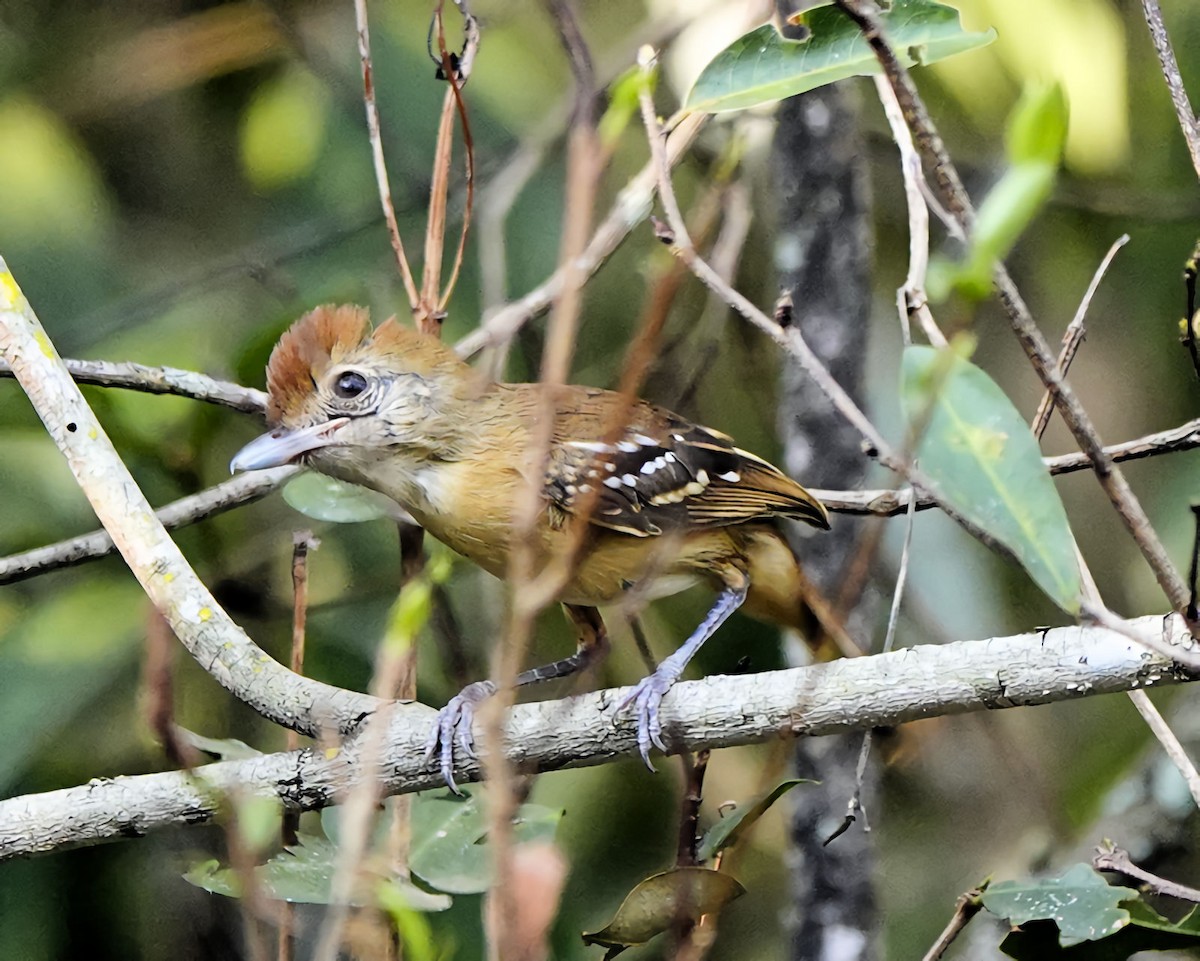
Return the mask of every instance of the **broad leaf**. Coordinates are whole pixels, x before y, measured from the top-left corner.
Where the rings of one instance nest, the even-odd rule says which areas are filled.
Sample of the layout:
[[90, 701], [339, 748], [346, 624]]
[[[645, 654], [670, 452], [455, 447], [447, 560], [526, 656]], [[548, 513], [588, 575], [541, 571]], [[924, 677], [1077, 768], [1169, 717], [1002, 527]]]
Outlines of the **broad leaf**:
[[[470, 795], [461, 799], [447, 793], [436, 795], [424, 793], [415, 797], [412, 812], [412, 844], [410, 866], [413, 872], [432, 887], [449, 893], [470, 894], [483, 892], [490, 886], [492, 871], [487, 818], [476, 796]], [[519, 807], [514, 822], [513, 843], [552, 840], [564, 812], [533, 804], [524, 804]]]
[[[777, 101], [847, 77], [879, 73], [878, 61], [856, 25], [835, 6], [825, 5], [807, 10], [801, 22], [808, 31], [807, 39], [796, 41], [783, 38], [772, 24], [766, 24], [736, 40], [705, 67], [688, 95], [684, 106], [695, 111], [718, 112], [736, 110]], [[900, 60], [907, 66], [929, 63], [988, 44], [996, 37], [993, 29], [980, 33], [964, 32], [956, 9], [930, 0], [896, 0], [882, 13], [886, 34]]]
[[751, 804], [738, 807], [719, 821], [706, 833], [698, 853], [699, 861], [706, 862], [722, 850], [736, 843], [745, 832], [770, 808], [773, 803], [793, 788], [801, 784], [816, 782], [804, 779], [790, 779], [782, 782]]
[[[255, 881], [264, 895], [270, 898], [292, 902], [330, 904], [332, 879], [337, 866], [338, 848], [329, 840], [309, 835], [301, 835], [298, 842], [254, 869]], [[452, 901], [448, 896], [426, 892], [404, 880], [379, 878], [375, 885], [386, 885], [387, 891], [381, 898], [389, 907], [402, 902], [410, 911], [441, 911], [449, 907]], [[242, 878], [232, 868], [222, 868], [215, 859], [196, 864], [183, 876], [191, 883], [208, 891], [230, 897], [242, 897]], [[351, 897], [351, 903], [356, 906], [374, 905], [381, 896], [378, 887], [368, 884], [360, 887]]]
[[1130, 912], [1119, 905], [1124, 900], [1137, 897], [1137, 892], [1129, 888], [1109, 885], [1089, 864], [1077, 863], [1059, 878], [994, 883], [981, 895], [984, 906], [992, 913], [1017, 925], [1046, 920], [1054, 922], [1058, 929], [1060, 944], [1065, 947], [1087, 940], [1096, 940], [1109, 936], [1131, 922]]
[[910, 427], [918, 433], [917, 454], [920, 468], [935, 484], [940, 494], [975, 524], [1006, 547], [1047, 595], [1069, 614], [1079, 613], [1081, 578], [1067, 515], [1030, 429], [1012, 403], [988, 375], [949, 349], [914, 346], [905, 349], [902, 366], [902, 398]]
[[1195, 909], [1178, 922], [1173, 922], [1159, 915], [1141, 900], [1124, 900], [1119, 906], [1128, 911], [1131, 920], [1125, 926], [1099, 941], [1084, 941], [1065, 946], [1060, 944], [1058, 927], [1052, 921], [1033, 921], [1013, 931], [1002, 941], [1001, 948], [1005, 954], [1021, 961], [1124, 961], [1138, 952], [1161, 951], [1195, 951], [1200, 945], [1200, 916]]
[[623, 901], [612, 921], [601, 930], [581, 935], [585, 943], [614, 947], [625, 947], [644, 943], [667, 929], [678, 919], [697, 920], [703, 915], [717, 912], [728, 903], [745, 893], [743, 886], [731, 875], [701, 867], [684, 867], [654, 875], [638, 883]]

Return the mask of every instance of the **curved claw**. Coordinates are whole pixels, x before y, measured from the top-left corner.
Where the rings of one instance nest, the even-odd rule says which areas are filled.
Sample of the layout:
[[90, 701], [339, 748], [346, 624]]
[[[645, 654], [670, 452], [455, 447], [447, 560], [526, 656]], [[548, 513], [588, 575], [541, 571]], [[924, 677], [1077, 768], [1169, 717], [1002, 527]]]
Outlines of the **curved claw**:
[[429, 762], [438, 757], [440, 774], [450, 790], [457, 795], [462, 794], [453, 776], [456, 746], [466, 756], [474, 760], [477, 756], [474, 746], [473, 722], [477, 705], [495, 693], [495, 687], [491, 682], [481, 681], [469, 685], [453, 698], [439, 712], [425, 744], [425, 760]]
[[674, 682], [674, 678], [656, 671], [639, 682], [617, 707], [618, 713], [633, 705], [637, 724], [636, 738], [639, 752], [647, 768], [652, 772], [656, 770], [649, 757], [652, 746], [666, 753], [667, 747], [663, 739], [663, 732], [659, 711], [663, 698]]

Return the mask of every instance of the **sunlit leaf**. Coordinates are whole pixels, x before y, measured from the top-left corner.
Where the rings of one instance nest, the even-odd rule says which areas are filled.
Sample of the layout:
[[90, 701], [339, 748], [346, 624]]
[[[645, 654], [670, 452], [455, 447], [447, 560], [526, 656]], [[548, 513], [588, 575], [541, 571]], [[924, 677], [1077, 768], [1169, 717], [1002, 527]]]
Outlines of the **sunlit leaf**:
[[[491, 880], [491, 846], [488, 840], [488, 823], [480, 803], [473, 794], [461, 799], [447, 793], [438, 794], [422, 793], [415, 797], [412, 812], [412, 847], [409, 861], [413, 873], [436, 889], [450, 893], [472, 894], [487, 890]], [[564, 812], [533, 804], [523, 804], [518, 810], [514, 823], [513, 842], [552, 841]]]
[[[769, 23], [737, 39], [706, 66], [686, 98], [685, 106], [692, 110], [715, 112], [743, 109], [763, 103], [777, 101], [848, 77], [878, 73], [880, 64], [856, 25], [837, 8], [828, 4], [805, 11], [802, 22], [809, 32], [807, 39], [796, 41], [786, 39]], [[883, 13], [884, 28], [899, 58], [908, 66], [927, 64], [988, 44], [996, 37], [994, 29], [979, 33], [964, 32], [956, 9], [928, 0], [896, 0]]]
[[791, 779], [783, 781], [751, 804], [741, 806], [727, 814], [706, 833], [698, 853], [699, 860], [707, 861], [724, 848], [731, 846], [781, 797], [797, 785], [815, 782], [804, 779]]
[[703, 915], [719, 912], [725, 905], [745, 893], [743, 886], [731, 875], [700, 867], [675, 868], [643, 880], [627, 895], [610, 923], [600, 930], [581, 935], [585, 943], [614, 947], [632, 946], [644, 943], [667, 929], [679, 919], [696, 921]]
[[1072, 535], [1064, 508], [1030, 429], [1012, 403], [986, 373], [948, 349], [913, 346], [905, 349], [902, 366], [902, 397], [910, 427], [920, 433], [917, 451], [920, 467], [950, 503], [1009, 550], [1039, 586], [1065, 611], [1074, 614], [1079, 612], [1081, 579]]
[[1089, 865], [1079, 862], [1058, 878], [993, 883], [981, 896], [984, 906], [992, 913], [1018, 926], [1033, 921], [1053, 921], [1059, 930], [1060, 944], [1065, 947], [1087, 940], [1098, 940], [1112, 934], [1131, 922], [1130, 912], [1119, 905], [1121, 901], [1137, 897], [1137, 892], [1129, 888], [1110, 885]]

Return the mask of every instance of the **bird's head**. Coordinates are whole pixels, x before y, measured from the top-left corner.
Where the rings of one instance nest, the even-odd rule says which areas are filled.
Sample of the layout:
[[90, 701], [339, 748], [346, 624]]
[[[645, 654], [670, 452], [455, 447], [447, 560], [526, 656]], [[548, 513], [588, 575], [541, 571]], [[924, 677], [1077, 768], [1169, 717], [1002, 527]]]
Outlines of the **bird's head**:
[[453, 453], [462, 421], [461, 406], [481, 389], [473, 371], [448, 347], [435, 338], [404, 327], [393, 318], [372, 330], [366, 309], [354, 306], [320, 306], [299, 319], [287, 330], [273, 350], [267, 368], [268, 401], [266, 416], [271, 431], [248, 444], [232, 458], [231, 471], [279, 466], [303, 458], [322, 470], [338, 475], [337, 464], [353, 469], [389, 452], [402, 450], [419, 457], [423, 451]]

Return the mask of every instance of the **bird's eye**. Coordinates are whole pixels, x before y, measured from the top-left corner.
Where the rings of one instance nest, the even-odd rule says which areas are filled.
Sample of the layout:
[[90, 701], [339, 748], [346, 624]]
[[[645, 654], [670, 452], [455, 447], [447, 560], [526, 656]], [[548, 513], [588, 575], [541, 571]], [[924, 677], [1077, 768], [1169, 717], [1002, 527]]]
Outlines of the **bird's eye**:
[[339, 375], [334, 384], [333, 390], [338, 397], [344, 399], [351, 399], [357, 397], [367, 389], [368, 383], [366, 378], [361, 372], [350, 370]]

